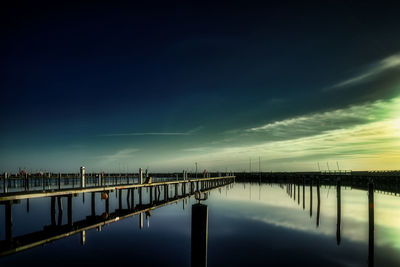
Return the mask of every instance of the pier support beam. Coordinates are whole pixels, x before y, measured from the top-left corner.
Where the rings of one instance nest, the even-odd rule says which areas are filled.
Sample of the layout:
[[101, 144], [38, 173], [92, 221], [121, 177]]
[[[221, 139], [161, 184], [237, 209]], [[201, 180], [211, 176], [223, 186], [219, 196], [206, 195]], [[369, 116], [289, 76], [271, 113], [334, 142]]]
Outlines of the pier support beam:
[[68, 197], [68, 225], [72, 226], [73, 224], [72, 209], [72, 195], [68, 195], [67, 199]]

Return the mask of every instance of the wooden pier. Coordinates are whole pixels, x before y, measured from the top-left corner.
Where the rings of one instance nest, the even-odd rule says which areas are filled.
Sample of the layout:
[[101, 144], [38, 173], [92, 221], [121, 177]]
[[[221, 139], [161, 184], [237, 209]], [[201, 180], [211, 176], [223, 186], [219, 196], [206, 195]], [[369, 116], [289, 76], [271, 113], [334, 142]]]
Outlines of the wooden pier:
[[[5, 214], [6, 239], [0, 242], [0, 257], [12, 254], [66, 237], [80, 233], [82, 245], [86, 242], [86, 238], [85, 231], [95, 228], [99, 230], [104, 226], [123, 219], [137, 215], [139, 216], [139, 228], [143, 228], [143, 216], [146, 215], [146, 219], [151, 216], [152, 211], [161, 207], [175, 203], [189, 198], [200, 192], [206, 193], [216, 188], [226, 186], [234, 182], [234, 176], [181, 180], [142, 184], [130, 184], [101, 187], [84, 187], [72, 189], [52, 190], [25, 192], [9, 193], [1, 195], [1, 204], [6, 205]], [[36, 198], [38, 197], [49, 197], [51, 203], [50, 207], [51, 225], [46, 226], [40, 231], [19, 236], [13, 238], [12, 231], [12, 205], [19, 203], [23, 199]], [[84, 198], [84, 193], [91, 193], [91, 215], [87, 216], [85, 220], [77, 221], [73, 221], [72, 198], [80, 193]], [[57, 207], [56, 202], [58, 203], [58, 215], [62, 216], [62, 205], [61, 198], [67, 197], [68, 220], [67, 224], [61, 225], [62, 218], [59, 217], [57, 226], [56, 219], [56, 211]], [[101, 193], [105, 204], [105, 209], [104, 213], [100, 215], [96, 215], [95, 203], [95, 193]], [[109, 197], [109, 192], [114, 191], [118, 194], [118, 207], [114, 212], [110, 212]], [[142, 188], [149, 188], [148, 203], [144, 204], [142, 197]], [[126, 203], [127, 208], [123, 208], [122, 197], [122, 190], [126, 190], [127, 194]], [[139, 197], [135, 202], [134, 193], [136, 189]], [[169, 191], [173, 191], [172, 197]], [[163, 198], [161, 193], [161, 189], [163, 192]]]

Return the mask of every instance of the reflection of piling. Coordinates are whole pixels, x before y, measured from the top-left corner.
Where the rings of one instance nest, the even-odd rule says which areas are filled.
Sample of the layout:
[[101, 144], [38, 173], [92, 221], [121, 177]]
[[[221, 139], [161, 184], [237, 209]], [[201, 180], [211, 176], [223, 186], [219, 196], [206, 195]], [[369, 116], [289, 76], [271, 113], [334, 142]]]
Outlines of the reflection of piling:
[[305, 210], [305, 179], [303, 176], [303, 193], [302, 191], [303, 195], [303, 210]]
[[86, 241], [86, 231], [81, 231], [80, 236], [80, 241], [81, 245], [85, 245]]
[[68, 225], [72, 226], [73, 225], [72, 210], [72, 195], [68, 195], [67, 199], [68, 197]]
[[310, 182], [310, 191], [309, 189], [310, 193], [310, 217], [312, 217], [312, 210], [313, 194], [313, 187], [312, 189], [313, 185], [313, 181], [311, 177]]
[[293, 184], [294, 190], [294, 195], [293, 193], [294, 199], [295, 202], [296, 198], [296, 184]]
[[208, 206], [201, 204], [193, 204], [192, 207], [192, 218], [191, 241], [191, 267], [198, 266], [207, 266], [207, 251], [208, 229]]
[[52, 226], [55, 226], [56, 224], [56, 198], [57, 197], [53, 196], [51, 198], [51, 222]]
[[298, 205], [300, 205], [300, 184], [298, 180]]
[[337, 245], [340, 245], [341, 239], [341, 234], [340, 230], [341, 226], [341, 182], [339, 177], [337, 180], [337, 230], [336, 234], [337, 240]]
[[62, 223], [63, 208], [62, 205], [62, 199], [59, 195], [57, 198], [58, 210], [58, 225], [61, 225]]
[[320, 179], [318, 176], [317, 181], [317, 219], [316, 223], [317, 227], [319, 226], [320, 222]]
[[91, 195], [91, 214], [94, 218], [95, 216], [95, 192], [92, 192]]
[[368, 187], [368, 192], [369, 212], [369, 243], [368, 264], [369, 267], [374, 266], [374, 185], [372, 181], [370, 181]]
[[142, 211], [139, 215], [139, 228], [142, 229], [143, 227], [143, 215]]

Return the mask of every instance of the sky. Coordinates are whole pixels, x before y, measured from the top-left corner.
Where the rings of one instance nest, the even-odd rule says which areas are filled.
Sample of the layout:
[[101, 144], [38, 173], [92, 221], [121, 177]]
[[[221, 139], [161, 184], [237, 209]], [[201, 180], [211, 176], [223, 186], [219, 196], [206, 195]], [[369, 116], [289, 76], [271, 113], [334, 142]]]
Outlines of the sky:
[[78, 172], [80, 166], [86, 166], [88, 171], [136, 171], [140, 167], [156, 171], [193, 171], [197, 162], [199, 170], [222, 171], [318, 171], [318, 163], [321, 170], [399, 170], [400, 155], [400, 18], [397, 5], [370, 1], [328, 1], [318, 4], [283, 1], [277, 4], [239, 2], [231, 3], [178, 3], [166, 1], [143, 4], [115, 1], [48, 3], [22, 1], [13, 6], [1, 7], [0, 80], [1, 95], [0, 116], [0, 171], [13, 172], [23, 167], [31, 171], [41, 170]]

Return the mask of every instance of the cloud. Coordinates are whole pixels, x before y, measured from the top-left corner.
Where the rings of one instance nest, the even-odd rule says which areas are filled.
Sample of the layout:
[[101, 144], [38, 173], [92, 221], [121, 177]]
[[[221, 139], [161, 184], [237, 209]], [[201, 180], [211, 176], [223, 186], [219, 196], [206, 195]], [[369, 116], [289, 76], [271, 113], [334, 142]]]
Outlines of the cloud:
[[396, 54], [391, 56], [390, 56], [374, 64], [364, 72], [356, 76], [340, 82], [330, 87], [324, 89], [323, 91], [328, 91], [341, 89], [356, 84], [365, 82], [369, 80], [375, 76], [380, 74], [388, 70], [400, 67], [400, 54]]
[[399, 114], [392, 114], [395, 106], [400, 105], [400, 98], [387, 100], [379, 100], [374, 102], [361, 105], [354, 105], [346, 108], [329, 111], [321, 113], [309, 114], [270, 123], [244, 130], [246, 134], [259, 134], [274, 140], [282, 140], [315, 135], [334, 130], [347, 128], [358, 125], [379, 121], [388, 117], [394, 117]]
[[118, 133], [106, 134], [98, 135], [104, 137], [109, 137], [128, 136], [185, 136], [194, 134], [194, 133], [199, 131], [204, 127], [200, 126], [198, 127], [193, 129], [185, 132], [143, 132], [123, 133]]
[[123, 149], [116, 152], [112, 154], [104, 155], [97, 157], [100, 158], [105, 162], [107, 163], [110, 162], [120, 160], [129, 159], [131, 158], [140, 151], [140, 149], [134, 148], [131, 148], [127, 149]]
[[283, 171], [316, 170], [316, 161], [339, 161], [342, 169], [364, 170], [385, 169], [396, 169], [400, 160], [400, 97], [389, 100], [381, 100], [361, 105], [357, 105], [320, 114], [311, 114], [275, 122], [248, 129], [241, 130], [244, 135], [234, 134], [234, 141], [223, 147], [200, 147], [196, 149], [190, 149], [191, 154], [174, 157], [159, 163], [162, 167], [188, 165], [192, 166], [192, 162], [197, 162], [208, 169], [216, 169], [249, 170], [249, 158], [261, 156], [263, 170]]

